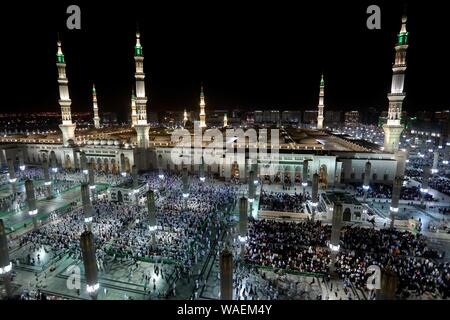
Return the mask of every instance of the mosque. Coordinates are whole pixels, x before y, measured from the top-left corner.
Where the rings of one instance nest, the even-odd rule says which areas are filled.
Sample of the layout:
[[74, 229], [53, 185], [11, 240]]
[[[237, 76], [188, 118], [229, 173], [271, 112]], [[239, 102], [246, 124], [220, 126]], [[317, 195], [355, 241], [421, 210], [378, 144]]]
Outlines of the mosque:
[[[80, 167], [80, 154], [84, 152], [89, 162], [99, 171], [127, 174], [131, 172], [132, 165], [136, 165], [139, 170], [166, 170], [180, 172], [183, 165], [175, 165], [171, 159], [171, 153], [176, 143], [171, 137], [171, 129], [150, 126], [147, 120], [147, 98], [145, 88], [144, 55], [139, 31], [134, 49], [135, 73], [135, 88], [133, 92], [131, 104], [131, 127], [102, 127], [98, 114], [97, 93], [94, 85], [92, 90], [93, 128], [77, 131], [77, 125], [72, 120], [68, 77], [66, 73], [66, 62], [61, 41], [57, 42], [56, 62], [58, 73], [59, 95], [59, 104], [61, 108], [60, 134], [51, 133], [46, 136], [22, 135], [17, 134], [3, 139], [0, 145], [0, 164], [6, 167], [10, 158], [16, 166], [30, 165], [41, 166], [45, 160], [54, 168], [60, 167], [76, 169]], [[402, 176], [405, 169], [406, 150], [399, 150], [399, 142], [403, 127], [400, 123], [400, 117], [402, 113], [402, 103], [405, 97], [404, 87], [406, 64], [406, 53], [408, 46], [407, 17], [403, 16], [400, 30], [395, 48], [391, 91], [388, 95], [389, 105], [387, 122], [383, 127], [385, 138], [383, 147], [364, 141], [353, 140], [334, 134], [323, 126], [325, 83], [323, 74], [320, 83], [317, 123], [316, 129], [286, 128], [280, 130], [279, 159], [275, 172], [269, 176], [259, 177], [275, 183], [292, 184], [298, 182], [310, 182], [314, 173], [319, 173], [319, 184], [323, 189], [350, 183], [360, 183], [364, 181], [366, 163], [370, 162], [370, 182], [392, 184], [396, 176]], [[243, 162], [224, 161], [204, 168], [205, 172], [220, 179], [228, 180], [233, 178], [246, 179], [253, 164], [250, 158]], [[208, 130], [208, 114], [203, 86], [200, 91], [199, 108], [199, 122], [201, 130]], [[192, 174], [200, 171], [200, 165], [183, 164]], [[265, 157], [258, 157], [257, 164], [259, 168], [266, 165]], [[225, 114], [222, 131], [228, 128], [227, 119]]]

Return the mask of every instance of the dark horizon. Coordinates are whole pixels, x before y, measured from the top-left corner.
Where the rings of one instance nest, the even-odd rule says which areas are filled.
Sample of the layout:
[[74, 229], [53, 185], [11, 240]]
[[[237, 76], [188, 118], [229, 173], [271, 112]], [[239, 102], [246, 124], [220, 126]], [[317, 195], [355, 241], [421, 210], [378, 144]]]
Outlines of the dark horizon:
[[[148, 111], [183, 110], [197, 111], [201, 81], [205, 85], [206, 109], [239, 108], [251, 111], [258, 109], [303, 110], [317, 108], [321, 71], [325, 74], [325, 110], [357, 110], [361, 112], [370, 107], [376, 107], [379, 112], [387, 110], [396, 35], [400, 29], [403, 2], [368, 1], [329, 3], [298, 7], [279, 2], [276, 7], [259, 4], [254, 6], [227, 2], [211, 5], [202, 3], [198, 4], [164, 6], [135, 1], [118, 4], [79, 1], [71, 3], [11, 5], [11, 16], [17, 13], [20, 18], [14, 23], [3, 22], [4, 42], [8, 43], [4, 68], [7, 81], [6, 100], [1, 112], [22, 112], [59, 111], [56, 60], [56, 33], [60, 32], [67, 64], [67, 71], [73, 112], [92, 111], [91, 86], [95, 81], [100, 111], [117, 112], [122, 119], [130, 108], [131, 89], [134, 82], [134, 64], [133, 53], [136, 25], [138, 21], [144, 50]], [[449, 107], [441, 97], [445, 89], [447, 61], [434, 53], [436, 44], [444, 38], [445, 10], [440, 10], [438, 5], [408, 3], [408, 19], [409, 43], [405, 86], [406, 96], [403, 110], [412, 113], [421, 110], [440, 110]], [[78, 4], [81, 9], [81, 30], [66, 30], [66, 7], [71, 4]], [[381, 30], [367, 30], [366, 25], [366, 7], [377, 3], [381, 8]]]

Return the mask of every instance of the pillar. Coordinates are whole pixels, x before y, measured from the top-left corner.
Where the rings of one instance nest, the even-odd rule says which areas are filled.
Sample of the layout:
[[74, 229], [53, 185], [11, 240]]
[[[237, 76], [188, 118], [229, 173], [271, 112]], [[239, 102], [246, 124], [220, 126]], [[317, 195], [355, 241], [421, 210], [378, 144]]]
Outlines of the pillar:
[[80, 153], [80, 168], [83, 175], [83, 181], [87, 181], [88, 179], [88, 167], [86, 155], [84, 151]]
[[22, 149], [19, 153], [19, 167], [20, 171], [24, 171], [26, 167], [25, 165], [24, 158], [24, 150]]
[[52, 185], [51, 187], [52, 183], [49, 172], [49, 165], [47, 160], [44, 160], [43, 162], [44, 178], [44, 182], [46, 193], [46, 198], [49, 199], [53, 198]]
[[94, 161], [91, 161], [88, 165], [88, 175], [89, 187], [92, 193], [92, 196], [94, 196], [94, 192], [96, 188], [95, 181], [94, 168], [95, 164]]
[[226, 247], [222, 252], [220, 256], [220, 294], [221, 300], [233, 300], [233, 256], [231, 251]]
[[303, 191], [304, 195], [306, 192], [306, 187], [308, 183], [308, 161], [306, 160], [304, 160], [303, 163], [302, 181]]
[[133, 190], [137, 190], [138, 188], [139, 181], [138, 180], [138, 172], [137, 167], [138, 166], [134, 165], [132, 167], [132, 176]]
[[149, 190], [147, 193], [147, 201], [148, 217], [148, 221], [149, 229], [151, 232], [151, 242], [153, 246], [155, 243], [155, 232], [157, 228], [156, 211], [156, 207], [154, 194], [153, 190]]
[[201, 162], [199, 166], [199, 180], [202, 182], [206, 181], [205, 180], [205, 165], [204, 160], [202, 155], [201, 160]]
[[138, 170], [136, 165], [133, 165], [131, 169], [132, 183], [132, 187], [133, 191], [132, 191], [135, 196], [135, 200], [137, 205], [139, 204], [138, 191], [139, 185], [138, 174]]
[[319, 175], [316, 173], [314, 173], [312, 181], [312, 199], [311, 203], [312, 209], [312, 221], [314, 221], [317, 207], [318, 207], [318, 191], [319, 179]]
[[439, 151], [435, 150], [437, 151], [434, 151], [433, 156], [433, 160], [432, 173], [434, 174], [438, 173], [438, 167], [439, 155]]
[[83, 208], [84, 216], [84, 221], [87, 227], [87, 230], [91, 230], [92, 223], [93, 217], [93, 213], [92, 206], [90, 198], [90, 192], [88, 183], [83, 182], [81, 185], [81, 195]]
[[98, 277], [98, 272], [96, 260], [96, 252], [93, 233], [89, 230], [85, 230], [81, 235], [80, 240], [80, 246], [81, 248], [84, 267], [86, 284], [87, 286], [87, 291], [94, 301], [97, 297], [97, 292], [99, 288]]
[[404, 151], [402, 150], [398, 150], [395, 154], [395, 158], [397, 162], [396, 176], [404, 177], [404, 175], [406, 168], [406, 161], [409, 155], [409, 151], [408, 150]]
[[428, 192], [429, 181], [430, 173], [430, 166], [428, 165], [424, 165], [423, 169], [422, 182], [422, 188], [420, 189], [421, 193], [421, 205], [422, 207], [425, 206], [425, 196]]
[[247, 198], [243, 197], [240, 198], [239, 209], [239, 236], [238, 238], [240, 242], [241, 246], [241, 252], [240, 256], [242, 262], [244, 262], [245, 252], [245, 243], [247, 242], [248, 220], [248, 202]]
[[11, 184], [11, 189], [13, 194], [16, 194], [17, 190], [16, 183], [17, 180], [15, 172], [13, 160], [10, 158], [8, 158], [7, 161], [9, 177], [9, 181]]
[[367, 194], [369, 190], [370, 186], [370, 176], [372, 173], [372, 165], [369, 160], [366, 163], [366, 166], [364, 170], [364, 181], [363, 185], [364, 193], [364, 201], [368, 200], [367, 199]]
[[255, 200], [256, 196], [256, 187], [257, 181], [255, 172], [253, 170], [249, 172], [248, 187], [248, 197], [251, 203], [253, 200]]
[[182, 170], [182, 187], [183, 197], [186, 198], [189, 196], [189, 184], [188, 171], [186, 167], [185, 166]]
[[12, 298], [12, 289], [10, 281], [11, 272], [12, 268], [12, 264], [9, 257], [8, 239], [7, 238], [3, 220], [0, 218], [0, 275], [3, 279], [3, 283], [5, 287], [6, 294], [8, 298]]
[[396, 273], [390, 268], [387, 268], [381, 271], [381, 281], [380, 290], [377, 290], [376, 300], [396, 300], [397, 283], [398, 281]]
[[332, 226], [331, 237], [329, 245], [331, 252], [331, 259], [330, 274], [335, 277], [335, 266], [334, 266], [337, 254], [340, 248], [340, 238], [342, 222], [343, 214], [343, 205], [339, 202], [334, 203], [332, 218]]
[[391, 219], [390, 228], [394, 228], [395, 217], [399, 210], [398, 205], [399, 207], [399, 202], [401, 189], [403, 180], [400, 176], [396, 176], [393, 183], [392, 196], [390, 209], [390, 213]]
[[27, 197], [28, 211], [29, 214], [32, 218], [34, 230], [37, 230], [37, 220], [36, 216], [38, 212], [38, 210], [36, 206], [36, 201], [33, 182], [29, 179], [28, 178], [25, 182], [26, 196]]

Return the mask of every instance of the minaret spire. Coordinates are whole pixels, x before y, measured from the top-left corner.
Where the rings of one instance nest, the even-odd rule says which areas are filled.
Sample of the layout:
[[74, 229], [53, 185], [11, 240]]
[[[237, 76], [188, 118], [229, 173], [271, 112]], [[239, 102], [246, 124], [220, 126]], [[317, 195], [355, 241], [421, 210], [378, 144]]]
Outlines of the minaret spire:
[[185, 127], [188, 120], [187, 113], [186, 109], [184, 109], [183, 118], [183, 126]]
[[400, 31], [397, 36], [397, 42], [395, 46], [395, 60], [392, 68], [393, 72], [391, 87], [391, 91], [388, 95], [389, 105], [387, 123], [382, 127], [385, 133], [384, 142], [384, 150], [390, 152], [394, 152], [398, 150], [399, 146], [400, 135], [403, 130], [403, 126], [401, 122], [402, 107], [403, 101], [406, 95], [404, 91], [404, 85], [406, 66], [406, 56], [408, 45], [408, 33], [406, 29], [407, 17], [405, 12], [402, 17], [402, 23]]
[[136, 72], [135, 70], [136, 88], [136, 102], [137, 124], [136, 123], [135, 128], [137, 135], [137, 142], [138, 148], [148, 148], [149, 144], [149, 130], [150, 128], [147, 121], [147, 111], [146, 109], [147, 99], [145, 91], [145, 77], [143, 63], [144, 58], [142, 45], [140, 39], [140, 34], [139, 30], [136, 34], [135, 54], [134, 56]]
[[59, 127], [62, 132], [63, 136], [63, 141], [64, 145], [68, 145], [70, 140], [75, 141], [75, 129], [76, 125], [72, 123], [71, 112], [71, 100], [69, 94], [68, 84], [68, 80], [66, 74], [66, 65], [64, 55], [62, 49], [62, 45], [58, 34], [57, 49], [57, 58], [56, 62], [58, 70], [59, 97], [59, 102], [61, 109], [62, 123]]
[[228, 127], [228, 124], [227, 113], [224, 114], [223, 123], [223, 127], [226, 128]]
[[93, 105], [94, 121], [94, 125], [96, 129], [100, 128], [100, 120], [98, 112], [97, 97], [96, 91], [95, 84], [93, 84], [92, 92], [93, 100]]
[[205, 104], [205, 100], [203, 88], [203, 85], [201, 85], [200, 100], [200, 116], [199, 114], [200, 121], [200, 128], [204, 128], [206, 127], [206, 123]]
[[324, 88], [325, 84], [324, 83], [324, 79], [323, 72], [322, 72], [320, 84], [319, 100], [318, 109], [317, 125], [317, 129], [322, 129], [323, 127], [323, 122], [324, 118], [323, 114], [324, 104]]

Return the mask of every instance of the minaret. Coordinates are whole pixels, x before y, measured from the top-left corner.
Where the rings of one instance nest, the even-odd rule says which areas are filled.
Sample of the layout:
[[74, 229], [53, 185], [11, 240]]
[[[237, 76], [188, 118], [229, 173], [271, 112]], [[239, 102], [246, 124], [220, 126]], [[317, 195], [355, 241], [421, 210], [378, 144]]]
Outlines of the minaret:
[[134, 89], [132, 89], [131, 104], [131, 119], [132, 127], [134, 127], [137, 123], [138, 117], [137, 119], [136, 104], [136, 98], [135, 94]]
[[69, 140], [75, 141], [75, 131], [76, 125], [72, 123], [71, 114], [71, 100], [69, 94], [68, 84], [68, 80], [66, 74], [66, 65], [63, 52], [62, 53], [61, 42], [59, 39], [57, 42], [58, 49], [57, 50], [57, 63], [58, 73], [59, 95], [59, 103], [61, 107], [62, 120], [62, 124], [59, 125], [60, 130], [62, 131], [63, 137], [63, 145], [69, 145]]
[[184, 109], [183, 118], [183, 126], [185, 127], [188, 120], [187, 113], [186, 109]]
[[140, 42], [140, 34], [138, 31], [136, 34], [135, 57], [134, 55], [136, 72], [135, 73], [136, 85], [136, 101], [137, 123], [134, 127], [136, 131], [137, 135], [137, 144], [138, 148], [148, 148], [149, 144], [149, 131], [150, 127], [147, 121], [147, 112], [146, 107], [147, 99], [145, 91], [145, 77], [143, 63], [144, 58], [143, 53], [143, 49]]
[[402, 104], [405, 97], [404, 88], [404, 84], [406, 65], [406, 53], [408, 46], [408, 33], [406, 30], [407, 17], [405, 13], [402, 18], [402, 24], [400, 32], [398, 35], [398, 41], [395, 47], [396, 54], [395, 55], [395, 61], [393, 67], [393, 74], [392, 78], [391, 91], [388, 95], [389, 105], [387, 123], [382, 127], [385, 133], [384, 142], [384, 150], [388, 152], [394, 152], [398, 150], [399, 144], [400, 136], [404, 128], [400, 121], [401, 121], [402, 108]]
[[98, 112], [97, 97], [96, 93], [95, 84], [93, 84], [92, 94], [93, 96], [93, 103], [94, 121], [94, 125], [96, 129], [100, 128], [100, 120]]
[[228, 127], [228, 122], [227, 115], [225, 112], [223, 120], [223, 127], [226, 128]]
[[206, 122], [205, 105], [205, 101], [203, 89], [203, 86], [201, 86], [200, 99], [200, 116], [199, 114], [200, 122], [200, 128], [206, 128]]
[[320, 84], [319, 100], [318, 109], [317, 125], [317, 129], [322, 129], [323, 127], [323, 123], [324, 115], [323, 117], [324, 101], [324, 85], [323, 72], [322, 74]]

